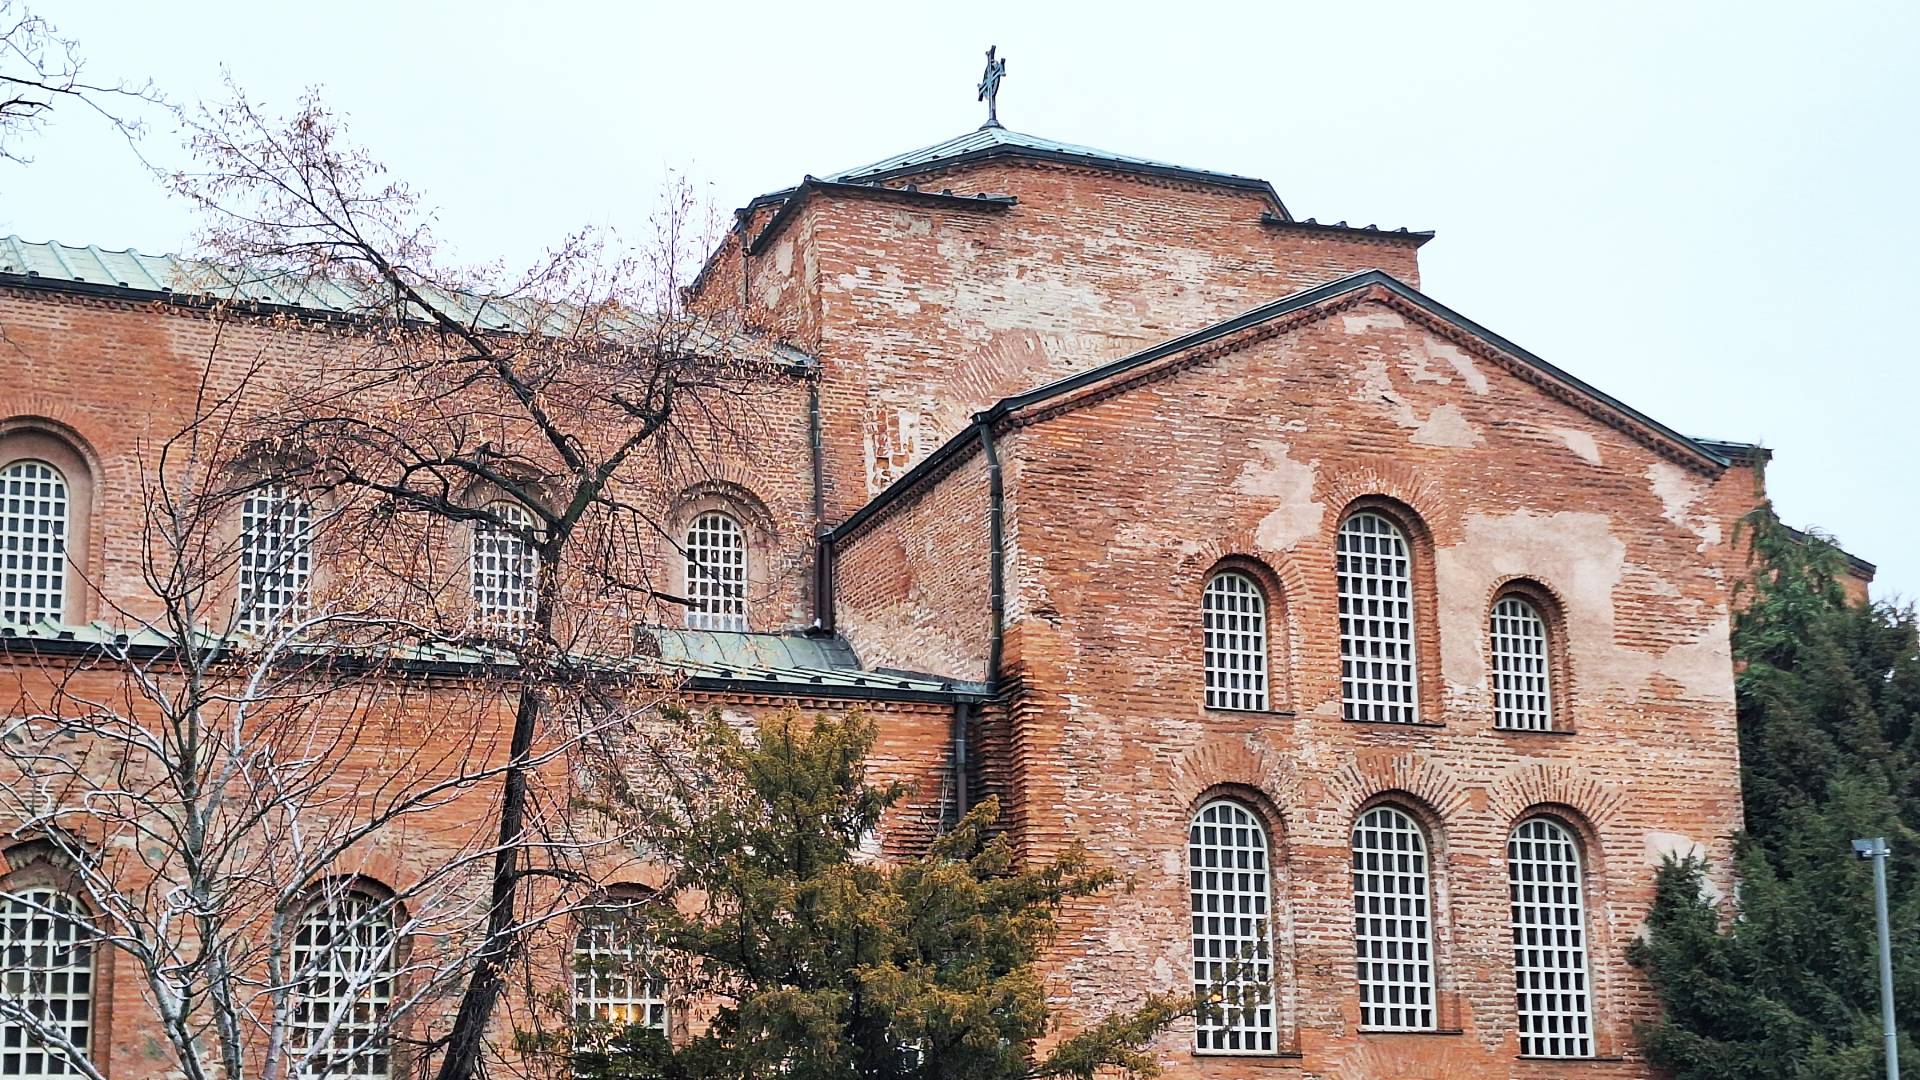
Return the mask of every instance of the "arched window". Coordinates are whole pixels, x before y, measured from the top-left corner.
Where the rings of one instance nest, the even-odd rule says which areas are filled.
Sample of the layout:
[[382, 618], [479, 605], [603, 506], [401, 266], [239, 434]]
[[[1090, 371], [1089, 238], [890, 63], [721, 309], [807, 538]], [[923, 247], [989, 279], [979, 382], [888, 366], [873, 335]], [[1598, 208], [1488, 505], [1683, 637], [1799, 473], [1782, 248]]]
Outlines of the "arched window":
[[1362, 815], [1352, 832], [1352, 874], [1357, 975], [1362, 1027], [1380, 1030], [1430, 1030], [1435, 1026], [1434, 993], [1428, 852], [1424, 833], [1408, 813], [1391, 806], [1378, 806]]
[[1490, 646], [1496, 728], [1544, 732], [1552, 729], [1552, 696], [1547, 623], [1534, 603], [1521, 595], [1507, 594], [1495, 601], [1490, 617]]
[[[52, 889], [34, 888], [0, 894], [0, 1000], [38, 1021], [39, 1030], [58, 1036], [82, 1055], [91, 1050], [94, 996], [92, 935], [83, 921], [83, 909], [74, 898]], [[11, 1016], [0, 1019], [0, 1076], [11, 1078], [61, 1078], [81, 1075], [81, 1070], [65, 1050], [49, 1046], [31, 1024]]]
[[282, 485], [269, 485], [249, 493], [242, 506], [242, 527], [239, 560], [239, 630], [259, 634], [295, 621], [306, 615], [309, 599], [309, 583], [312, 570], [312, 506], [302, 495]]
[[1194, 989], [1210, 1005], [1196, 1019], [1196, 1050], [1205, 1053], [1268, 1054], [1277, 1052], [1270, 917], [1271, 895], [1268, 837], [1258, 818], [1243, 804], [1223, 798], [1206, 804], [1190, 823], [1189, 864]]
[[470, 564], [471, 590], [477, 624], [491, 630], [511, 630], [525, 627], [534, 613], [537, 583], [537, 556], [527, 536], [533, 521], [522, 507], [509, 503], [495, 503], [487, 508], [496, 520], [475, 522], [472, 531], [472, 550]]
[[1594, 1050], [1580, 854], [1571, 830], [1553, 818], [1535, 817], [1516, 826], [1508, 842], [1508, 866], [1518, 1024], [1521, 1053], [1526, 1056], [1564, 1058], [1591, 1057]]
[[1380, 513], [1362, 510], [1344, 520], [1337, 535], [1337, 585], [1340, 620], [1343, 716], [1350, 720], [1401, 722], [1417, 722], [1415, 637], [1410, 550], [1404, 534], [1397, 524]]
[[746, 605], [746, 588], [748, 577], [746, 536], [736, 519], [722, 512], [710, 511], [696, 517], [688, 530], [684, 544], [686, 590], [691, 604], [687, 613], [687, 626], [694, 629], [744, 631], [748, 628]]
[[391, 1075], [389, 1023], [394, 984], [396, 939], [388, 905], [362, 893], [352, 892], [320, 899], [305, 912], [294, 939], [291, 957], [296, 987], [289, 1044], [299, 1077], [345, 1077], [384, 1080]]
[[663, 1032], [667, 1030], [666, 981], [648, 969], [648, 953], [636, 929], [618, 906], [588, 909], [582, 914], [573, 950], [573, 1011], [577, 1030], [591, 1035], [596, 1028], [612, 1034], [637, 1024]]
[[1266, 596], [1257, 582], [1245, 573], [1224, 570], [1208, 580], [1203, 593], [1205, 703], [1208, 708], [1262, 710], [1268, 707]]
[[27, 459], [13, 461], [0, 470], [0, 618], [17, 622], [62, 621], [65, 615], [67, 596], [67, 539], [70, 513], [68, 483], [63, 473], [49, 462]]

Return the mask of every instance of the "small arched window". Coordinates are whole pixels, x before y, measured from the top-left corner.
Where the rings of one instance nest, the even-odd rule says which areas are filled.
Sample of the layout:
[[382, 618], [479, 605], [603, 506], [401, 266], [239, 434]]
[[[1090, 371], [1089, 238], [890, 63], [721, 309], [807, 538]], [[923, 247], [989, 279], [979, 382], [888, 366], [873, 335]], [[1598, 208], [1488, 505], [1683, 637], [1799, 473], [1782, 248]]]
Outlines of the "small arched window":
[[70, 509], [68, 480], [59, 469], [44, 460], [15, 460], [0, 470], [0, 618], [16, 622], [63, 621], [67, 602], [67, 545]]
[[528, 535], [533, 521], [523, 507], [503, 502], [487, 507], [494, 520], [478, 521], [473, 524], [470, 581], [476, 620], [481, 627], [494, 630], [512, 630], [526, 627], [534, 613], [537, 583], [537, 557]]
[[1271, 890], [1268, 837], [1260, 821], [1245, 804], [1221, 798], [1205, 805], [1190, 823], [1189, 862], [1194, 991], [1208, 1005], [1196, 1018], [1196, 1050], [1205, 1053], [1268, 1054], [1276, 1052], [1277, 1027], [1275, 1012], [1271, 934]]
[[392, 1074], [390, 1021], [397, 946], [389, 905], [357, 891], [319, 899], [304, 913], [290, 952], [295, 982], [290, 1045], [298, 1076], [316, 1078], [350, 1077], [360, 1080], [386, 1080]]
[[1526, 731], [1552, 731], [1552, 694], [1547, 624], [1538, 607], [1526, 597], [1509, 593], [1496, 600], [1490, 615], [1490, 648], [1496, 728]]
[[83, 1055], [90, 1051], [94, 1020], [93, 938], [77, 900], [53, 889], [35, 888], [0, 894], [0, 1001], [5, 1001], [8, 1016], [0, 1019], [0, 1077], [45, 1080], [82, 1075], [82, 1070], [63, 1049], [50, 1048], [29, 1024], [15, 1018], [20, 1013], [36, 1018], [43, 1030], [59, 1036]]
[[1576, 1058], [1593, 1056], [1592, 1008], [1580, 853], [1574, 836], [1566, 826], [1549, 817], [1535, 817], [1516, 826], [1508, 841], [1508, 866], [1517, 1012], [1521, 1055], [1533, 1057]]
[[1410, 815], [1394, 806], [1378, 806], [1362, 814], [1352, 832], [1352, 875], [1357, 977], [1362, 1027], [1378, 1030], [1431, 1030], [1435, 1026], [1433, 961], [1428, 849], [1424, 832]]
[[1411, 557], [1406, 537], [1398, 524], [1379, 512], [1363, 510], [1350, 515], [1342, 524], [1337, 535], [1337, 587], [1340, 621], [1343, 716], [1350, 720], [1412, 723], [1418, 720], [1414, 606]]
[[313, 519], [311, 503], [297, 492], [280, 485], [269, 485], [249, 493], [242, 506], [242, 527], [239, 560], [239, 630], [260, 635], [298, 621], [307, 612], [312, 564]]
[[1210, 577], [1203, 592], [1205, 707], [1224, 709], [1265, 710], [1268, 706], [1267, 601], [1263, 590], [1251, 576], [1237, 571], [1223, 571]]
[[710, 510], [697, 516], [688, 529], [684, 542], [686, 591], [690, 602], [686, 618], [687, 627], [695, 629], [734, 631], [747, 631], [746, 589], [748, 578], [747, 547], [745, 533], [736, 519], [725, 513]]
[[578, 1035], [612, 1034], [638, 1024], [665, 1033], [668, 1022], [665, 980], [649, 967], [649, 954], [639, 932], [622, 907], [608, 905], [582, 912], [573, 950], [573, 1011]]

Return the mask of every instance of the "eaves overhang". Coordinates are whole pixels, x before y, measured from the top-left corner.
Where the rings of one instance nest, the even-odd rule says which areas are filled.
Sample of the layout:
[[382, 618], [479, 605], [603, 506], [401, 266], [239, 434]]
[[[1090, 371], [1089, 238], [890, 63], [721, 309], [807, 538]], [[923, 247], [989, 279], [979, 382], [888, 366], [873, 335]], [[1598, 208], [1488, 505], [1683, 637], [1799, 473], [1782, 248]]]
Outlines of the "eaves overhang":
[[808, 176], [801, 183], [786, 193], [780, 207], [757, 235], [747, 243], [746, 251], [750, 255], [759, 255], [796, 217], [810, 199], [821, 194], [845, 197], [874, 199], [950, 209], [996, 211], [1005, 210], [1016, 205], [1018, 200], [1011, 195], [991, 194], [962, 195], [946, 191], [939, 192], [887, 187], [879, 184], [841, 182]]

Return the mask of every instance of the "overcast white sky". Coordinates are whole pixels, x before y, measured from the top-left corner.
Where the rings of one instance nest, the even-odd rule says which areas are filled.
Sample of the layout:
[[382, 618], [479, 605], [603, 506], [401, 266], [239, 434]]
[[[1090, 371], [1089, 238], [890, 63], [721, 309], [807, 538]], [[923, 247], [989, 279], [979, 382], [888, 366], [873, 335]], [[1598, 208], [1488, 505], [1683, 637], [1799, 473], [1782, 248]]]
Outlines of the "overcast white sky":
[[[1187, 165], [1270, 178], [1296, 216], [1438, 230], [1422, 253], [1423, 291], [1683, 432], [1773, 446], [1772, 492], [1787, 521], [1826, 528], [1880, 569], [1879, 595], [1920, 596], [1920, 408], [1915, 327], [1920, 160], [1920, 4], [1913, 0], [1702, 3], [1100, 3], [563, 3], [198, 0], [190, 4], [34, 0], [84, 47], [94, 76], [152, 78], [177, 100], [216, 95], [222, 64], [254, 98], [280, 107], [313, 84], [350, 120], [353, 135], [439, 206], [439, 233], [467, 260], [525, 262], [566, 231], [591, 223], [639, 236], [668, 169], [699, 178], [721, 204], [968, 131], [983, 119], [972, 90], [989, 43], [1010, 59], [1000, 116], [1012, 129]], [[32, 167], [0, 169], [0, 234], [161, 252], [185, 247], [197, 222], [139, 169], [124, 145], [73, 111], [38, 140]], [[172, 156], [164, 129], [148, 150]]]

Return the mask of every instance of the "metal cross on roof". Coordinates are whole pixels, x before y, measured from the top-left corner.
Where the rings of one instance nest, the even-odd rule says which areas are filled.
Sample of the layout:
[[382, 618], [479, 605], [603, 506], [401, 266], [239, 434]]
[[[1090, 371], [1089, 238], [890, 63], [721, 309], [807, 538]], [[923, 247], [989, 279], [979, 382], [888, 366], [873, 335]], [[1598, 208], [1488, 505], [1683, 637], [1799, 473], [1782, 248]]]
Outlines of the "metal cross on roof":
[[992, 46], [986, 52], [987, 64], [978, 88], [978, 99], [988, 102], [989, 114], [983, 128], [996, 128], [1001, 126], [997, 118], [997, 95], [1000, 84], [1006, 73], [1006, 62], [1004, 58], [996, 59], [997, 46]]

